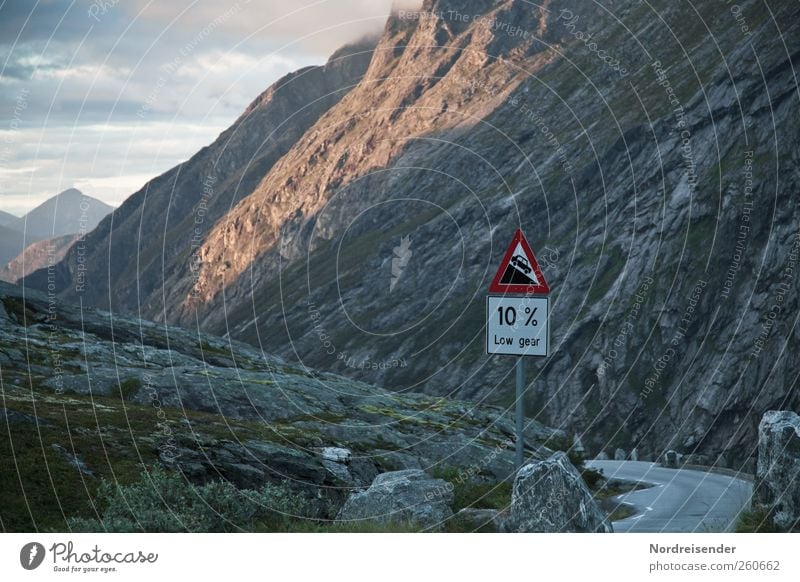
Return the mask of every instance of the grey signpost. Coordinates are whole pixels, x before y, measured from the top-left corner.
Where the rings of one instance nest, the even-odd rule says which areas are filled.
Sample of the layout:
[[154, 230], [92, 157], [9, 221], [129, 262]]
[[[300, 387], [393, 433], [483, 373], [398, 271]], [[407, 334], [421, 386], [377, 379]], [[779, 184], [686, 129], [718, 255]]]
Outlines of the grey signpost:
[[515, 430], [516, 434], [515, 463], [517, 470], [522, 467], [524, 460], [524, 393], [525, 389], [524, 384], [524, 380], [525, 360], [523, 356], [517, 358], [516, 371]]
[[525, 357], [535, 356], [546, 357], [549, 353], [549, 287], [540, 270], [533, 252], [521, 231], [517, 230], [489, 289], [490, 294], [487, 298], [487, 354], [517, 355], [515, 402], [515, 461], [517, 470], [524, 464], [524, 411], [525, 381]]

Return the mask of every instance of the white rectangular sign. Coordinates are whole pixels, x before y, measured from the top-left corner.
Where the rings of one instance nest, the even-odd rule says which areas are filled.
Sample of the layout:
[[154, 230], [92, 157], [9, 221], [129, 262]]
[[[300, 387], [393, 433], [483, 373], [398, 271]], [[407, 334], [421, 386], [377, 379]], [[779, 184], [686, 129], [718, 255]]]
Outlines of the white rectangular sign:
[[549, 297], [538, 297], [488, 296], [487, 301], [487, 353], [494, 354], [525, 356], [548, 356], [549, 330], [548, 322], [549, 310]]

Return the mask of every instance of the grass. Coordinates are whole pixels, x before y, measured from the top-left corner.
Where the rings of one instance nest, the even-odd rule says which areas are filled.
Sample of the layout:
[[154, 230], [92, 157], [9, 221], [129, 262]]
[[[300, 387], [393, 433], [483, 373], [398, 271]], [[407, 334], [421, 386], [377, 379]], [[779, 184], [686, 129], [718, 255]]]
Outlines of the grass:
[[[318, 444], [315, 432], [282, 423], [267, 424], [260, 422], [228, 419], [227, 424], [214, 414], [133, 404], [125, 401], [136, 387], [137, 378], [120, 383], [120, 392], [112, 396], [61, 394], [39, 389], [37, 381], [4, 370], [0, 406], [38, 418], [38, 424], [14, 423], [0, 426], [0, 490], [4, 495], [0, 510], [0, 531], [67, 531], [66, 516], [94, 517], [91, 504], [103, 479], [116, 484], [126, 485], [137, 481], [144, 466], [158, 462], [158, 447], [164, 437], [162, 428], [165, 423], [172, 429], [172, 434], [190, 436], [194, 430], [202, 439], [261, 440], [287, 445], [296, 442], [302, 446]], [[59, 445], [85, 462], [94, 476], [82, 475], [51, 446]], [[183, 424], [184, 418], [191, 423], [191, 430]]]
[[37, 318], [36, 314], [28, 308], [26, 304], [21, 300], [11, 297], [4, 297], [2, 300], [4, 307], [7, 313], [15, 318], [20, 325], [30, 325], [36, 322]]
[[739, 518], [734, 529], [738, 533], [776, 533], [781, 531], [774, 523], [770, 514], [765, 508], [756, 508], [740, 513]]
[[636, 513], [630, 505], [622, 503], [617, 505], [615, 509], [608, 514], [608, 521], [613, 522], [622, 520], [632, 516]]
[[512, 489], [512, 483], [507, 481], [496, 484], [479, 482], [472, 479], [461, 470], [455, 467], [436, 468], [432, 472], [433, 476], [444, 480], [451, 484], [454, 496], [453, 511], [457, 512], [464, 508], [481, 509], [494, 509], [501, 510], [506, 509], [511, 505]]

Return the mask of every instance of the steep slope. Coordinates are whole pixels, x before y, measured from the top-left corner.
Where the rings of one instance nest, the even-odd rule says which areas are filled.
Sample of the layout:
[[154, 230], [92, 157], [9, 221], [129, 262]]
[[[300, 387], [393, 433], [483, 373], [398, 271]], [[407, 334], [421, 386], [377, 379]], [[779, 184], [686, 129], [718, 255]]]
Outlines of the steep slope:
[[70, 234], [87, 233], [94, 229], [114, 208], [95, 198], [86, 195], [73, 187], [50, 198], [23, 216], [10, 222], [6, 226], [25, 233], [25, 238], [28, 243]]
[[[94, 231], [87, 236], [82, 249], [73, 248], [57, 268], [56, 283], [64, 299], [75, 301], [79, 294], [86, 303], [136, 313], [141, 309], [155, 317], [163, 317], [163, 280], [176, 272], [191, 279], [195, 264], [194, 251], [213, 224], [253, 188], [270, 168], [325, 111], [338, 102], [362, 76], [369, 62], [374, 42], [366, 40], [338, 50], [324, 66], [307, 67], [282, 78], [260, 95], [230, 128], [186, 162], [155, 178], [134, 194]], [[30, 276], [26, 284], [45, 289], [47, 274], [42, 272]]]
[[[702, 4], [687, 25], [685, 7], [618, 2], [611, 13], [581, 3], [553, 2], [539, 12], [525, 3], [427, 2], [428, 17], [410, 21], [397, 15], [389, 23], [363, 84], [326, 115], [270, 173], [252, 196], [242, 201], [205, 239], [199, 278], [169, 285], [183, 301], [180, 321], [199, 319], [211, 328], [314, 365], [395, 387], [510, 403], [511, 359], [484, 356], [484, 290], [513, 229], [521, 224], [541, 254], [553, 288], [553, 356], [530, 376], [529, 410], [552, 425], [573, 428], [593, 450], [621, 447], [652, 457], [671, 447], [729, 465], [752, 464], [758, 420], [765, 409], [800, 405], [796, 382], [800, 367], [787, 348], [797, 341], [796, 210], [791, 197], [797, 186], [798, 91], [795, 73], [800, 19], [797, 6], [741, 3], [748, 33], [730, 12]], [[530, 33], [527, 38], [508, 34], [507, 21]], [[610, 54], [624, 63], [624, 70], [600, 57]], [[446, 15], [472, 13], [467, 22]]]
[[40, 269], [45, 269], [50, 265], [54, 266], [63, 259], [70, 247], [82, 235], [78, 234], [69, 234], [62, 236], [36, 242], [29, 245], [17, 256], [0, 269], [0, 280], [14, 283], [19, 279]]

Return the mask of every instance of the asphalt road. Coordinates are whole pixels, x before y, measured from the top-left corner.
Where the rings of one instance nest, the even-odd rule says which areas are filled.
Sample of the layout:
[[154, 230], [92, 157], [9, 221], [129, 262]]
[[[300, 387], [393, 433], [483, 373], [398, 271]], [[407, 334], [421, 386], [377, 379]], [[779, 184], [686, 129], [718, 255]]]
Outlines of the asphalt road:
[[752, 484], [746, 481], [724, 475], [685, 469], [667, 469], [651, 462], [617, 461], [589, 461], [586, 465], [603, 470], [605, 477], [650, 483], [652, 487], [620, 495], [618, 499], [634, 506], [637, 513], [630, 517], [613, 523], [615, 532], [716, 532], [732, 530], [739, 512], [749, 504]]

